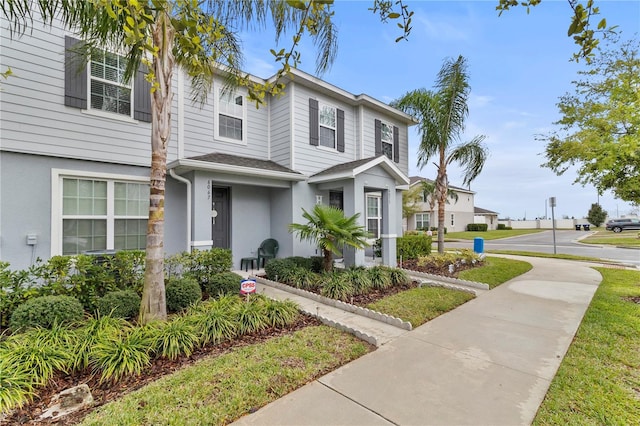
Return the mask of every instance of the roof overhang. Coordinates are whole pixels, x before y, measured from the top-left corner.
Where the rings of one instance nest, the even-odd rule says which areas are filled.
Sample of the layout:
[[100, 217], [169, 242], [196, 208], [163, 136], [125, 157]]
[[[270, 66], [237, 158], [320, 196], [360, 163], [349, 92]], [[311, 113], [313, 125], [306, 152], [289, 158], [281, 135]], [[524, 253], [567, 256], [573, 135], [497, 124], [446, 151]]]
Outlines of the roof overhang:
[[297, 173], [271, 170], [219, 163], [190, 159], [178, 159], [168, 164], [167, 169], [173, 169], [179, 174], [197, 170], [230, 174], [287, 181], [303, 181], [308, 178], [304, 175]]
[[397, 185], [409, 185], [409, 178], [390, 160], [386, 156], [381, 155], [364, 164], [358, 166], [347, 170], [343, 170], [333, 173], [321, 173], [317, 175], [311, 176], [308, 180], [309, 183], [323, 183], [348, 179], [353, 179], [360, 174], [369, 170], [374, 167], [379, 166], [383, 169], [395, 180]]

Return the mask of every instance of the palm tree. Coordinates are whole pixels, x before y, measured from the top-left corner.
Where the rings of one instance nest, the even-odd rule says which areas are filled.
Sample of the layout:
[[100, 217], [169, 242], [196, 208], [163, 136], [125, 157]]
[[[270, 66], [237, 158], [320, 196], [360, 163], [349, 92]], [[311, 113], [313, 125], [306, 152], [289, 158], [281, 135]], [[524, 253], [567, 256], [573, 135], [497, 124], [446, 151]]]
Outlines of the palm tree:
[[[22, 35], [33, 23], [34, 16], [37, 11], [44, 23], [51, 26], [57, 18], [66, 28], [75, 32], [84, 42], [81, 49], [86, 56], [106, 46], [123, 53], [128, 62], [124, 80], [130, 80], [142, 62], [148, 69], [147, 77], [152, 82], [151, 95], [152, 111], [150, 190], [150, 203], [147, 229], [145, 275], [140, 315], [143, 323], [155, 320], [167, 320], [164, 278], [164, 211], [167, 151], [171, 129], [172, 76], [176, 66], [181, 67], [191, 79], [194, 99], [204, 100], [210, 91], [215, 75], [226, 75], [228, 84], [247, 86], [250, 98], [259, 103], [268, 95], [279, 94], [285, 87], [279, 80], [286, 75], [290, 67], [299, 64], [300, 54], [296, 49], [303, 33], [308, 31], [318, 48], [316, 67], [319, 72], [327, 68], [334, 58], [336, 50], [336, 31], [331, 19], [330, 5], [317, 2], [243, 1], [210, 0], [205, 2], [188, 0], [158, 1], [153, 0], [127, 1], [96, 0], [90, 1], [49, 0], [44, 1], [15, 0], [1, 3], [0, 8], [8, 21], [11, 34]], [[290, 50], [273, 51], [275, 58], [282, 66], [275, 81], [260, 85], [241, 73], [242, 56], [235, 31], [263, 26], [271, 16], [278, 37], [287, 29], [293, 29], [296, 33]]]
[[366, 240], [370, 236], [363, 226], [357, 225], [358, 213], [350, 217], [346, 217], [341, 209], [330, 206], [318, 204], [314, 208], [311, 214], [303, 209], [303, 217], [309, 222], [306, 224], [301, 224], [293, 223], [289, 225], [289, 231], [297, 234], [301, 241], [311, 241], [321, 247], [323, 254], [323, 269], [328, 272], [332, 270], [333, 264], [333, 254], [340, 255], [342, 247], [346, 245], [359, 249], [363, 249], [369, 246]]
[[467, 103], [470, 90], [468, 79], [466, 60], [460, 55], [456, 60], [446, 59], [436, 79], [435, 90], [418, 89], [407, 93], [391, 105], [413, 116], [419, 121], [418, 132], [421, 139], [418, 151], [418, 166], [422, 168], [433, 155], [438, 157], [434, 196], [438, 203], [438, 252], [444, 253], [444, 213], [448, 189], [447, 166], [455, 162], [464, 168], [464, 185], [470, 184], [481, 172], [487, 157], [487, 151], [482, 142], [485, 138], [484, 134], [476, 136], [467, 142], [459, 142], [465, 130], [465, 121], [468, 115], [468, 107]]
[[[435, 182], [426, 180], [421, 182], [420, 189], [421, 187], [423, 199], [427, 201], [429, 205], [430, 218], [432, 218], [435, 207], [436, 200], [435, 193], [436, 187]], [[452, 200], [454, 203], [458, 201], [458, 193], [448, 188], [447, 187], [447, 192], [446, 203], [449, 204], [449, 200]]]

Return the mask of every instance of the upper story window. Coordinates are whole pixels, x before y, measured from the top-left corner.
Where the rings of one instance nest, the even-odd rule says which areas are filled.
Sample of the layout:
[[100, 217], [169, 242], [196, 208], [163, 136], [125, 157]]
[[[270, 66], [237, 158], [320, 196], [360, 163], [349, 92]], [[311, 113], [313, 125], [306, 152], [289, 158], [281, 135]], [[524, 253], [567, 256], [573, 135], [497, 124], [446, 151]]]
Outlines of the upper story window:
[[114, 113], [123, 115], [128, 117], [132, 117], [132, 89], [131, 82], [127, 83], [124, 82], [124, 75], [127, 64], [127, 60], [122, 56], [105, 51], [101, 51], [100, 53], [92, 56], [90, 62], [89, 88], [90, 94], [90, 108]]
[[320, 146], [322, 146], [335, 149], [336, 145], [336, 126], [337, 122], [336, 117], [336, 108], [326, 105], [320, 105], [319, 114], [319, 123], [320, 127], [319, 132], [319, 140]]
[[243, 95], [236, 92], [223, 89], [219, 89], [218, 112], [215, 118], [217, 126], [219, 138], [233, 142], [244, 142], [246, 137], [246, 107]]
[[393, 127], [385, 122], [381, 122], [381, 133], [382, 153], [386, 156], [391, 160], [393, 160], [393, 146], [394, 142], [393, 137]]

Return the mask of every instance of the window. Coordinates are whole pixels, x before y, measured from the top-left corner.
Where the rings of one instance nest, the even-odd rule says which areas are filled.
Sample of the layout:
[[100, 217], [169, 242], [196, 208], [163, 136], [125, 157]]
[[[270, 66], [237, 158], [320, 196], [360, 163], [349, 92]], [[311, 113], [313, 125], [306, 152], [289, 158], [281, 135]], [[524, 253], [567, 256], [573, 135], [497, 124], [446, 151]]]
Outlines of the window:
[[344, 210], [343, 201], [343, 192], [334, 191], [330, 191], [329, 196], [329, 205], [333, 207], [337, 208], [341, 210]]
[[227, 139], [233, 141], [244, 141], [244, 135], [245, 112], [244, 97], [240, 94], [222, 89], [220, 91], [218, 106], [220, 112], [217, 114], [218, 134], [220, 138]]
[[319, 113], [319, 145], [331, 148], [336, 148], [336, 109], [326, 105], [320, 105]]
[[455, 218], [454, 214], [451, 214], [451, 226], [454, 226], [454, 216]]
[[144, 249], [146, 242], [146, 234], [149, 200], [149, 185], [145, 182], [128, 181], [117, 179], [109, 179], [98, 175], [94, 177], [76, 176], [63, 176], [59, 173], [58, 186], [59, 201], [54, 198], [52, 213], [59, 229], [59, 233], [53, 232], [52, 244], [57, 244], [57, 247], [52, 246], [52, 253], [61, 253], [65, 255], [77, 254], [91, 250], [115, 250]]
[[90, 94], [90, 109], [99, 110], [123, 115], [128, 117], [132, 117], [132, 88], [130, 83], [124, 84], [124, 75], [127, 64], [126, 58], [106, 51], [103, 51], [91, 57], [90, 64], [89, 92]]
[[416, 223], [416, 229], [420, 230], [422, 229], [427, 231], [430, 227], [430, 213], [418, 213], [415, 215]]
[[376, 238], [376, 239], [380, 237], [380, 224], [381, 220], [380, 211], [380, 197], [372, 195], [367, 195], [367, 230], [370, 234], [371, 238]]
[[381, 122], [381, 135], [382, 149], [382, 153], [386, 156], [391, 160], [393, 160], [393, 127], [387, 123]]

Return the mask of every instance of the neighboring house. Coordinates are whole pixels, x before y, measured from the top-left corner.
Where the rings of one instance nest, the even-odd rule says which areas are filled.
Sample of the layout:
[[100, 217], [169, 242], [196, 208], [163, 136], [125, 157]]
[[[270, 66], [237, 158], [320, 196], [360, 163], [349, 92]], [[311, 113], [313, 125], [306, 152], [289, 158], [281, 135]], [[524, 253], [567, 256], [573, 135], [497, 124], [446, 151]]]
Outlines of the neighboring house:
[[[457, 201], [449, 197], [445, 207], [445, 226], [448, 232], [465, 231], [467, 225], [474, 222], [474, 196], [475, 192], [462, 188], [449, 185], [449, 190], [454, 192], [457, 196]], [[436, 200], [431, 211], [429, 200], [423, 197], [418, 204], [419, 211], [413, 215], [405, 219], [405, 230], [427, 229], [438, 226], [438, 204]], [[433, 181], [422, 177], [414, 176], [410, 178], [410, 187], [414, 187], [425, 181], [433, 183]]]
[[[224, 93], [222, 80], [216, 81], [205, 105], [191, 103], [189, 80], [179, 72], [175, 72], [171, 139], [169, 144], [165, 212], [165, 249], [168, 254], [196, 248], [224, 247], [232, 249], [234, 266], [239, 267], [240, 258], [253, 256], [262, 239], [274, 238], [280, 243], [279, 256], [316, 255], [316, 247], [288, 232], [290, 222], [304, 223], [302, 208], [310, 211], [317, 202], [341, 207], [348, 216], [360, 212], [359, 222], [383, 242], [383, 262], [395, 266], [395, 237], [402, 234], [401, 191], [408, 186], [408, 127], [415, 123], [410, 116], [366, 95], [355, 95], [294, 68], [284, 96], [267, 99], [266, 104], [256, 109], [242, 89]], [[129, 84], [120, 80], [124, 66], [123, 58], [110, 53], [91, 59], [90, 64], [81, 64], [71, 48], [78, 40], [61, 30], [38, 28], [16, 40], [10, 40], [6, 22], [0, 20], [0, 70], [13, 69], [13, 75], [2, 82], [0, 96], [0, 259], [17, 269], [29, 266], [38, 258], [100, 250], [144, 249], [148, 213], [150, 148], [150, 105], [148, 87], [142, 72]], [[345, 264], [363, 264], [363, 249], [345, 252]]]
[[496, 230], [498, 223], [498, 213], [485, 209], [477, 207], [474, 207], [474, 223], [479, 224], [488, 224], [487, 230]]

